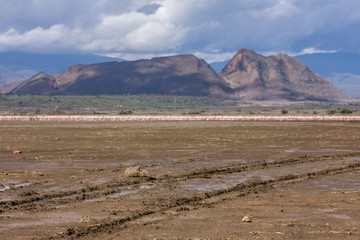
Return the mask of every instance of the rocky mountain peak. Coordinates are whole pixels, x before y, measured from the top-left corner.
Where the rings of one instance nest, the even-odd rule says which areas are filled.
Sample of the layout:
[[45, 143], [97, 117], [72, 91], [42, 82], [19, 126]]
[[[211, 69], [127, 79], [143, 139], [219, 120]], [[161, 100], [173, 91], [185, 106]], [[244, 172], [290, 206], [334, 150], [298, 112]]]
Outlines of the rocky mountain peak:
[[244, 99], [267, 100], [279, 99], [298, 100], [319, 100], [324, 101], [345, 99], [349, 98], [326, 79], [310, 70], [307, 66], [294, 58], [284, 54], [279, 54], [266, 57], [256, 53], [248, 49], [241, 49], [224, 68], [220, 75], [231, 87], [234, 91], [234, 97]]

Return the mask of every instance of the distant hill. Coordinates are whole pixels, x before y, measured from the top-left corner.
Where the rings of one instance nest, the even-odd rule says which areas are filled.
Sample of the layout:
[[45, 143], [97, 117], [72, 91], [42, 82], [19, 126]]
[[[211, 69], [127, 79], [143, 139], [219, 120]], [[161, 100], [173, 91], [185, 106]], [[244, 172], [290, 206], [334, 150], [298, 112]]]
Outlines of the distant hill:
[[39, 72], [38, 71], [30, 70], [32, 69], [20, 68], [12, 70], [14, 69], [12, 68], [7, 68], [4, 66], [0, 65], [0, 85], [7, 84], [18, 81], [28, 79], [32, 76]]
[[87, 64], [103, 62], [116, 61], [124, 61], [120, 59], [99, 56], [88, 54], [37, 54], [31, 53], [9, 52], [0, 52], [0, 85], [28, 79], [36, 74], [40, 72], [45, 72], [49, 74], [57, 74], [63, 72], [67, 68], [73, 65], [78, 64]]
[[123, 62], [112, 62], [84, 65], [76, 65], [68, 68], [60, 74], [52, 75], [41, 73], [22, 83], [10, 92], [20, 94], [40, 94], [51, 95], [58, 94], [71, 95], [124, 94], [150, 94], [173, 95], [204, 96], [214, 96], [223, 97], [232, 91], [230, 88], [213, 70], [204, 60], [199, 59], [192, 55], [179, 55], [175, 56], [154, 58], [150, 60], [143, 60]]
[[20, 80], [20, 81], [8, 83], [9, 84], [0, 85], [0, 94], [7, 94], [12, 90], [27, 80]]
[[230, 86], [233, 89], [235, 97], [243, 99], [266, 100], [281, 99], [296, 100], [294, 101], [304, 100], [327, 101], [350, 99], [342, 92], [326, 79], [312, 71], [304, 64], [298, 60], [285, 54], [280, 54], [267, 57], [260, 55], [249, 49], [241, 49], [225, 67], [220, 75]]

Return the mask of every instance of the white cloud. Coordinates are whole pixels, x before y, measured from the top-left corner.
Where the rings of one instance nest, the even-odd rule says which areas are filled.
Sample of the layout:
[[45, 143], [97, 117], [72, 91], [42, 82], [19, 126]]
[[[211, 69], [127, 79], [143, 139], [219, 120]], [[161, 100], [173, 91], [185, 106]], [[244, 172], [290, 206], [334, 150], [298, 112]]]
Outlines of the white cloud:
[[48, 47], [58, 42], [62, 39], [63, 36], [69, 36], [69, 30], [63, 25], [55, 25], [47, 29], [41, 28], [43, 27], [38, 27], [23, 33], [20, 33], [14, 29], [11, 29], [5, 33], [0, 35], [0, 46], [7, 46], [8, 48], [25, 47], [30, 46], [34, 48], [40, 48]]
[[147, 15], [137, 11], [133, 11], [120, 15], [103, 16], [101, 21], [98, 24], [93, 31], [93, 38], [81, 49], [92, 51], [121, 51], [130, 52], [143, 51], [147, 52], [152, 51], [170, 51], [178, 48], [183, 42], [188, 30], [180, 25], [176, 25], [171, 22], [163, 11], [161, 11], [162, 7], [161, 6], [155, 14]]
[[318, 49], [314, 47], [308, 47], [296, 52], [288, 51], [267, 51], [261, 52], [259, 53], [265, 56], [268, 56], [275, 55], [280, 53], [284, 53], [290, 56], [294, 56], [292, 57], [303, 55], [309, 54], [324, 53], [335, 53], [339, 51], [333, 50], [324, 50]]
[[323, 50], [317, 49], [313, 47], [309, 47], [304, 49], [299, 52], [295, 53], [290, 53], [291, 56], [296, 56], [308, 54], [323, 53], [335, 53], [338, 51], [334, 50]]
[[122, 59], [130, 61], [141, 59], [150, 59], [155, 57], [159, 57], [168, 56], [178, 55], [180, 53], [165, 53], [167, 54], [162, 53], [158, 54], [150, 53], [125, 53], [117, 52], [117, 53], [99, 54], [97, 54], [97, 55], [109, 57]]
[[[126, 56], [166, 55], [172, 53], [194, 53], [210, 61], [218, 61], [244, 47], [250, 48], [262, 52], [272, 51], [289, 53], [293, 55], [314, 53], [324, 51], [318, 49], [352, 50], [360, 52], [360, 35], [357, 29], [360, 22], [360, 1], [346, 0], [339, 1], [331, 0], [198, 0], [121, 0], [27, 0], [0, 0], [0, 51], [13, 50], [36, 51], [76, 50], [97, 53], [104, 55], [119, 54]], [[335, 34], [342, 29], [347, 29], [348, 37], [329, 41], [328, 34]]]
[[291, 1], [287, 1], [283, 0], [272, 6], [261, 10], [257, 10], [251, 11], [251, 15], [255, 17], [256, 18], [263, 18], [269, 20], [273, 20], [281, 18], [287, 18], [292, 16], [295, 14], [300, 12], [300, 11]]
[[184, 38], [186, 34], [186, 30], [180, 27], [170, 23], [150, 22], [143, 25], [137, 29], [131, 32], [126, 35], [126, 40], [128, 48], [132, 50], [145, 51], [143, 50], [152, 51], [163, 51], [177, 49], [180, 45]]

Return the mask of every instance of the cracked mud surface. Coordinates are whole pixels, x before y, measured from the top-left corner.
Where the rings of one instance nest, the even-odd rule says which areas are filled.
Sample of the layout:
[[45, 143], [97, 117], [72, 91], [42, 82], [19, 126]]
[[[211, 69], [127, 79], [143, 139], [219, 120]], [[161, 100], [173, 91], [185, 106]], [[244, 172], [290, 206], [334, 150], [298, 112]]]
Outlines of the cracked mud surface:
[[[360, 123], [354, 122], [121, 122], [117, 123], [0, 122], [0, 239], [190, 239], [195, 238], [216, 239], [360, 239]], [[149, 177], [129, 178], [124, 175], [125, 168], [138, 165], [149, 172]], [[252, 222], [246, 223], [241, 221], [244, 215], [252, 217]], [[21, 150], [23, 154], [13, 154], [13, 150]]]

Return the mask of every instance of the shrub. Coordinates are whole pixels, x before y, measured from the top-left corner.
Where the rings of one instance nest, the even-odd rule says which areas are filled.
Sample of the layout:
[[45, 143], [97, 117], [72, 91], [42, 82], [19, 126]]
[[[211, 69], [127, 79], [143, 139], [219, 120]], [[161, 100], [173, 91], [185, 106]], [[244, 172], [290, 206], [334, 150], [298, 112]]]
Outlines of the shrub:
[[125, 175], [128, 177], [144, 177], [148, 176], [148, 172], [140, 167], [141, 166], [137, 166], [133, 167], [130, 167], [125, 169]]
[[352, 114], [353, 112], [351, 110], [347, 109], [343, 109], [341, 112], [341, 114]]
[[122, 110], [117, 114], [122, 115], [128, 115], [132, 114], [132, 111], [130, 110]]

